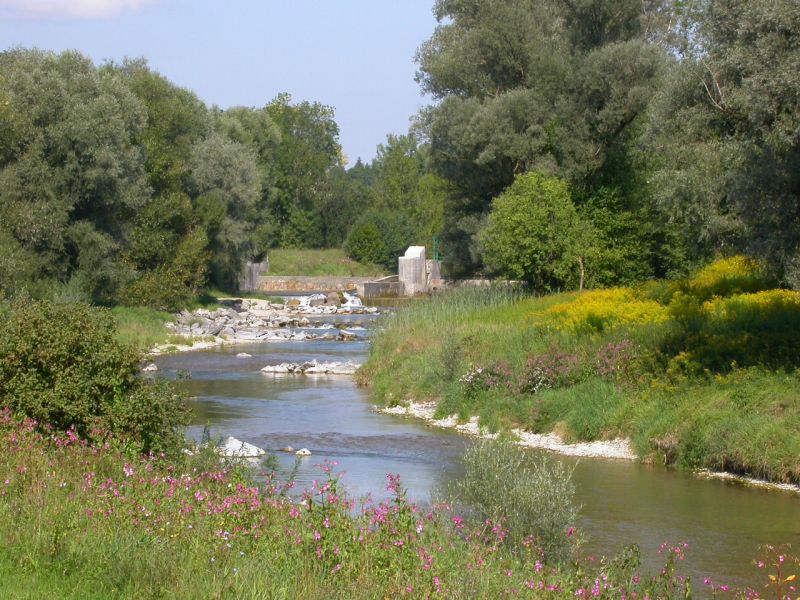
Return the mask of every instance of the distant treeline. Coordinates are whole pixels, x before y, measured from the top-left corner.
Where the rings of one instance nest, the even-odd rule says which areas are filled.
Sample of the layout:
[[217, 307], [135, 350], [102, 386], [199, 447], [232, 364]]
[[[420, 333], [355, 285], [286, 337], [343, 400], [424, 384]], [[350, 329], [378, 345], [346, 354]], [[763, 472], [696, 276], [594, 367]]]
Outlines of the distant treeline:
[[417, 116], [408, 135], [389, 136], [371, 163], [345, 168], [332, 108], [280, 95], [261, 108], [208, 108], [193, 94], [152, 71], [142, 59], [98, 66], [79, 54], [16, 49], [0, 53], [0, 292], [7, 297], [21, 293], [173, 308], [206, 287], [235, 288], [243, 261], [261, 259], [273, 247], [344, 247], [354, 259], [391, 266], [408, 243], [429, 244], [438, 236], [449, 275], [483, 273], [526, 279], [538, 290], [624, 284], [652, 278], [681, 276], [716, 255], [741, 252], [763, 260], [780, 282], [800, 284], [800, 6], [793, 0], [758, 1], [740, 0], [503, 0], [435, 0], [438, 27], [417, 52], [418, 82], [436, 101]]
[[[149, 68], [143, 59], [97, 66], [76, 51], [59, 54], [15, 48], [0, 55], [0, 297], [28, 296], [83, 300], [96, 303], [142, 305], [173, 309], [189, 301], [208, 285], [224, 289], [235, 288], [245, 260], [260, 260], [272, 247], [340, 247], [355, 226], [368, 235], [378, 227], [378, 242], [363, 248], [363, 258], [377, 263], [391, 261], [402, 247], [420, 234], [415, 224], [432, 222], [415, 204], [417, 188], [434, 195], [438, 183], [423, 175], [416, 145], [410, 137], [391, 138], [370, 166], [359, 162], [347, 172], [332, 108], [314, 102], [294, 102], [284, 93], [261, 108], [209, 108], [191, 92], [177, 86]], [[382, 174], [395, 171], [421, 181], [411, 189], [398, 189]]]

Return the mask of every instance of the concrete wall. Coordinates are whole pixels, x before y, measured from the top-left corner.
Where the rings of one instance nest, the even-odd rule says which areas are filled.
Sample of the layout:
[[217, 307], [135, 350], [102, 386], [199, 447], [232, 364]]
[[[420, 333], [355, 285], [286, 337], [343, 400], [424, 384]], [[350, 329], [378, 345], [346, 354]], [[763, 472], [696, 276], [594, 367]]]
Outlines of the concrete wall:
[[398, 268], [399, 280], [404, 284], [404, 295], [411, 296], [427, 291], [427, 278], [425, 252], [425, 246], [410, 246], [407, 250], [404, 256], [398, 259]]
[[258, 291], [258, 281], [260, 276], [265, 276], [269, 269], [269, 265], [268, 261], [257, 263], [248, 262], [240, 279], [239, 286], [242, 291]]
[[356, 289], [357, 285], [372, 281], [372, 278], [364, 277], [322, 277], [300, 276], [258, 276], [257, 291], [264, 292], [292, 292], [305, 293], [316, 292], [347, 291]]
[[403, 295], [404, 289], [404, 285], [397, 281], [372, 281], [360, 284], [356, 287], [358, 295], [362, 298], [399, 297]]

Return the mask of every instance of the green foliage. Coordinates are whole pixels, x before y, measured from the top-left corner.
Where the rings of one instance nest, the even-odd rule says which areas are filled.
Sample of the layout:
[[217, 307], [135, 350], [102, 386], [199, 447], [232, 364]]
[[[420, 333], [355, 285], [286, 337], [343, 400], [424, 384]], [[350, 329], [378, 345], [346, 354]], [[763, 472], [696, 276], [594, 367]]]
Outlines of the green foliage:
[[533, 170], [553, 174], [588, 192], [587, 197], [600, 187], [618, 188], [637, 205], [645, 200], [637, 193], [645, 180], [618, 168], [619, 156], [625, 157], [669, 59], [667, 53], [654, 42], [668, 31], [670, 15], [668, 2], [649, 2], [645, 7], [633, 0], [563, 2], [559, 0], [480, 3], [440, 0], [434, 6], [439, 25], [433, 35], [417, 52], [418, 77], [423, 89], [440, 101], [422, 114], [418, 123], [430, 141], [430, 163], [434, 172], [449, 182], [452, 188], [445, 225], [445, 238], [455, 273], [468, 273], [481, 267], [473, 252], [476, 219], [488, 212], [490, 202], [518, 176]]
[[14, 49], [0, 54], [3, 95], [9, 122], [3, 160], [0, 164], [0, 195], [3, 201], [0, 228], [14, 239], [28, 256], [34, 255], [41, 261], [42, 271], [34, 276], [66, 281], [72, 278], [96, 301], [107, 303], [120, 283], [117, 246], [127, 233], [132, 215], [146, 202], [148, 195], [142, 154], [135, 140], [146, 122], [142, 105], [115, 72], [95, 68], [89, 60], [72, 51], [56, 55], [33, 50]]
[[407, 247], [414, 242], [414, 233], [409, 223], [399, 214], [383, 210], [372, 209], [365, 213], [353, 226], [344, 245], [345, 250], [351, 258], [360, 262], [376, 264], [390, 271], [396, 271], [398, 257], [403, 255]]
[[180, 88], [149, 68], [144, 59], [125, 59], [121, 65], [106, 65], [104, 69], [119, 73], [144, 107], [147, 115], [146, 124], [136, 137], [144, 150], [145, 168], [150, 186], [157, 195], [187, 191], [189, 184], [189, 163], [193, 146], [210, 133], [210, 121], [208, 108], [191, 91]]
[[538, 173], [530, 173], [517, 178], [511, 186], [493, 202], [487, 225], [481, 236], [484, 248], [484, 259], [488, 268], [506, 277], [524, 280], [538, 291], [560, 288], [576, 281], [579, 262], [589, 252], [593, 234], [589, 225], [580, 219], [573, 204], [567, 184], [560, 180]]
[[261, 192], [261, 186], [255, 154], [250, 148], [229, 140], [218, 134], [213, 134], [194, 148], [191, 163], [191, 170], [196, 196], [196, 209], [209, 241], [211, 256], [210, 270], [212, 284], [225, 289], [236, 289], [245, 261], [253, 257], [254, 253], [253, 243], [254, 211]]
[[374, 222], [362, 222], [351, 229], [344, 246], [345, 250], [350, 257], [360, 262], [373, 263], [379, 263], [386, 260], [388, 251], [387, 245], [382, 236], [380, 231]]
[[566, 440], [594, 440], [629, 436], [642, 458], [654, 455], [668, 464], [733, 470], [777, 481], [800, 481], [796, 458], [800, 449], [798, 430], [800, 298], [796, 292], [775, 289], [746, 293], [741, 291], [765, 285], [764, 271], [749, 259], [733, 257], [708, 266], [691, 279], [651, 283], [646, 286], [529, 298], [494, 290], [455, 290], [399, 310], [375, 337], [369, 359], [357, 375], [361, 384], [370, 384], [375, 401], [389, 405], [437, 399], [437, 416], [479, 417], [481, 425], [498, 430], [517, 428], [543, 433], [556, 432]]
[[72, 428], [82, 437], [93, 439], [111, 433], [142, 452], [157, 451], [177, 452], [182, 441], [180, 426], [184, 424], [185, 414], [181, 398], [168, 386], [147, 381], [139, 376], [139, 354], [116, 341], [114, 323], [110, 312], [80, 304], [60, 304], [44, 302], [15, 305], [0, 329], [0, 402], [15, 411], [62, 431]]
[[522, 449], [507, 441], [477, 441], [467, 449], [463, 458], [464, 475], [452, 484], [450, 491], [457, 501], [477, 511], [480, 520], [488, 518], [507, 527], [514, 543], [519, 544], [527, 538], [532, 538], [534, 544], [542, 548], [547, 561], [552, 563], [566, 560], [570, 555], [574, 540], [568, 537], [567, 530], [577, 519], [577, 509], [574, 503], [574, 486], [571, 481], [571, 471], [561, 462], [549, 460], [545, 457], [533, 458]]
[[800, 57], [800, 7], [791, 0], [780, 0], [770, 3], [729, 0], [695, 3], [685, 15], [685, 35], [679, 48], [682, 60], [675, 66], [653, 105], [645, 151], [653, 164], [652, 192], [687, 230], [696, 254], [708, 254], [715, 249], [732, 248], [766, 260], [774, 274], [791, 278], [800, 242], [800, 226], [793, 216], [797, 202], [799, 153], [798, 64]]

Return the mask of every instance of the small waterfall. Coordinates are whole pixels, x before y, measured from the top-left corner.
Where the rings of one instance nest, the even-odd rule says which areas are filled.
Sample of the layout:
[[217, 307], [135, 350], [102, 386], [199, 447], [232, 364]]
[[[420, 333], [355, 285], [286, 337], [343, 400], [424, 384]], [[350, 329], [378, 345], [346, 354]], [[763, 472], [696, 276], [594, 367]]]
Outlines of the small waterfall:
[[351, 294], [346, 291], [342, 293], [345, 299], [345, 302], [342, 306], [346, 308], [352, 308], [363, 307], [363, 304], [360, 298], [355, 294]]

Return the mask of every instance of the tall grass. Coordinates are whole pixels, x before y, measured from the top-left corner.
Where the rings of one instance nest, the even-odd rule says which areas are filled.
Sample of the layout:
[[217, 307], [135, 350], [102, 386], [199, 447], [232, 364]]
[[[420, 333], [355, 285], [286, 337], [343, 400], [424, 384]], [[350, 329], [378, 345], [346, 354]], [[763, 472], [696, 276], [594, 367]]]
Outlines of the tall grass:
[[533, 543], [539, 546], [550, 561], [562, 562], [571, 556], [574, 549], [570, 535], [566, 535], [577, 519], [577, 508], [574, 503], [575, 488], [571, 480], [571, 471], [563, 463], [550, 460], [543, 456], [532, 461], [525, 451], [502, 438], [498, 441], [481, 440], [471, 445], [463, 456], [464, 475], [450, 486], [450, 494], [454, 500], [477, 512], [478, 516], [496, 523], [505, 523], [508, 528], [508, 539], [516, 546]]
[[127, 307], [119, 306], [112, 308], [112, 314], [118, 329], [117, 338], [120, 342], [134, 346], [144, 352], [158, 344], [167, 343], [182, 343], [184, 339], [173, 334], [165, 325], [174, 319], [173, 314], [144, 307]]

